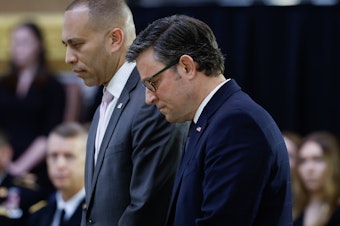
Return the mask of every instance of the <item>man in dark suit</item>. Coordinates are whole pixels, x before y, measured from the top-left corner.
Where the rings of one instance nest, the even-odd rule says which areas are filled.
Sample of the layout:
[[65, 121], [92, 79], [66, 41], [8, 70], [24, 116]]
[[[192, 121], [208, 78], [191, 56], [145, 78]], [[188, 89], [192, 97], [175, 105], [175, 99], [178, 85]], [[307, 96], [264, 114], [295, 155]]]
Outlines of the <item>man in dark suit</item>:
[[[62, 32], [62, 40], [66, 47], [66, 62], [72, 65], [74, 71], [89, 86], [104, 86], [103, 101], [99, 108], [94, 115], [89, 131], [87, 146], [85, 173], [86, 207], [83, 214], [82, 225], [118, 226], [146, 225], [151, 226], [165, 226], [175, 176], [178, 166], [183, 140], [181, 125], [173, 125], [167, 122], [164, 117], [154, 106], [150, 106], [145, 103], [145, 89], [142, 85], [134, 63], [125, 63], [125, 55], [135, 36], [135, 30], [132, 14], [124, 0], [75, 0], [67, 8], [64, 14], [64, 20]], [[108, 101], [104, 100], [109, 95]]]
[[136, 61], [141, 78], [147, 88], [146, 99], [147, 104], [155, 104], [169, 122], [177, 122], [192, 121], [194, 124], [187, 140], [186, 149], [175, 182], [168, 225], [175, 226], [213, 226], [242, 226], [246, 225], [259, 226], [285, 226], [292, 225], [291, 208], [290, 175], [287, 151], [280, 130], [270, 115], [243, 92], [233, 79], [226, 79], [224, 75], [224, 60], [212, 31], [204, 22], [181, 14], [156, 20], [139, 34], [131, 46], [126, 57], [129, 62]]
[[48, 204], [31, 215], [29, 219], [28, 226], [79, 226], [81, 222], [82, 210], [85, 201], [84, 178], [84, 173], [85, 157], [87, 136], [88, 134], [87, 129], [80, 124], [75, 122], [66, 122], [59, 125], [51, 131], [47, 141], [47, 155], [46, 159], [49, 177], [57, 190], [54, 196], [49, 200]]

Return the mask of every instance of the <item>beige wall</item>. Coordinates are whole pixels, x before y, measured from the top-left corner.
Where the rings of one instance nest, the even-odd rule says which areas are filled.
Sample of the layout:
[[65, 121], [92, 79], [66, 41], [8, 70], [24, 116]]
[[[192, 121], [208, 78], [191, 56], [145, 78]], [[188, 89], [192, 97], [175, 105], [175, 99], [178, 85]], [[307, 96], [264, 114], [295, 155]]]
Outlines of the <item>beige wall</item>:
[[18, 23], [29, 20], [37, 23], [42, 28], [47, 48], [47, 55], [49, 62], [54, 70], [59, 71], [69, 70], [70, 66], [66, 65], [64, 62], [65, 49], [61, 42], [61, 32], [63, 11], [67, 5], [71, 0], [10, 0], [8, 1], [0, 0], [0, 73], [5, 71], [9, 56], [10, 38], [10, 30]]
[[63, 12], [63, 11], [67, 5], [72, 1], [70, 0], [1, 0], [0, 3], [0, 13], [7, 12], [5, 13], [12, 12]]

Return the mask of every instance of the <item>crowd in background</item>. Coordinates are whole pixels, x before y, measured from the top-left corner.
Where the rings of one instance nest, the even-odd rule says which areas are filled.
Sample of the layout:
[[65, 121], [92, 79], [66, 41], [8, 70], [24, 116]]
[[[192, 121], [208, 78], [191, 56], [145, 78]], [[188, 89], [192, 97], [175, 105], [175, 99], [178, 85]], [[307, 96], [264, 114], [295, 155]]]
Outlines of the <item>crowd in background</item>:
[[[0, 225], [22, 225], [29, 215], [44, 206], [41, 201], [50, 199], [56, 190], [55, 182], [53, 186], [47, 175], [46, 156], [46, 149], [48, 145], [48, 136], [52, 130], [65, 121], [77, 121], [85, 125], [89, 120], [99, 102], [99, 97], [91, 105], [79, 111], [88, 112], [84, 118], [77, 116], [69, 120], [65, 115], [65, 107], [68, 97], [62, 83], [56, 78], [46, 65], [45, 52], [43, 44], [43, 39], [37, 26], [32, 23], [26, 23], [14, 29], [12, 35], [12, 55], [8, 72], [0, 78], [0, 105], [3, 106], [0, 111], [0, 130], [2, 134], [0, 138]], [[293, 216], [295, 220], [294, 226], [304, 225], [313, 226], [331, 226], [340, 219], [340, 155], [339, 138], [327, 131], [318, 131], [303, 135], [290, 131], [284, 131], [283, 135], [285, 139], [290, 161], [293, 198]], [[269, 4], [286, 4], [287, 2], [320, 4], [327, 5], [337, 4], [338, 1], [327, 0], [321, 1], [285, 1], [263, 0], [262, 3]], [[224, 0], [208, 1], [202, 1], [202, 3], [211, 3], [235, 5], [242, 5], [253, 4], [260, 1], [241, 0], [233, 1]], [[145, 0], [131, 1], [131, 5], [150, 6], [159, 4], [159, 1]], [[5, 183], [6, 176], [10, 176], [9, 181]], [[101, 92], [97, 95], [101, 98]], [[82, 163], [77, 167], [83, 167]]]
[[[77, 121], [86, 127], [88, 120], [87, 115], [93, 114], [94, 109], [86, 108], [79, 104], [83, 98], [78, 94], [76, 100], [74, 95], [75, 87], [64, 82], [49, 68], [46, 57], [46, 51], [43, 34], [39, 26], [33, 22], [27, 21], [14, 27], [11, 33], [11, 52], [7, 70], [0, 78], [0, 106], [0, 132], [0, 225], [7, 226], [23, 226], [29, 214], [44, 206], [42, 200], [49, 200], [54, 194], [56, 187], [51, 181], [47, 172], [46, 153], [48, 146], [48, 136], [52, 129], [64, 122], [71, 121]], [[77, 176], [78, 180], [83, 181], [82, 176]], [[85, 144], [81, 147], [85, 153]], [[71, 108], [77, 107], [76, 111]], [[69, 135], [61, 134], [66, 137]], [[56, 147], [61, 146], [57, 143]]]
[[291, 177], [293, 200], [293, 211], [294, 226], [334, 226], [339, 224], [340, 216], [340, 153], [339, 138], [327, 131], [315, 131], [303, 136], [295, 132], [289, 131], [284, 131], [283, 135], [287, 147], [291, 169]]

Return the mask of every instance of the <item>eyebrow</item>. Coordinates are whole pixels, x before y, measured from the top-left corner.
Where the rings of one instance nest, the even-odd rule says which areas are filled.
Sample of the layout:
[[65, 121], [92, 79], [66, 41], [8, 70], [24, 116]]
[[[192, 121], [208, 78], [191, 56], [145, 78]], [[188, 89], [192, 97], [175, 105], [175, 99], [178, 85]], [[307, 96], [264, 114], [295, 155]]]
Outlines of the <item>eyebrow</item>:
[[62, 40], [61, 40], [63, 45], [67, 46], [65, 45], [70, 44], [71, 44], [71, 45], [80, 41], [82, 41], [82, 39], [78, 38], [72, 38], [68, 39], [66, 41]]
[[154, 78], [156, 77], [165, 71], [177, 64], [179, 60], [176, 60], [172, 61], [162, 69], [156, 73], [150, 76], [147, 80], [149, 81]]

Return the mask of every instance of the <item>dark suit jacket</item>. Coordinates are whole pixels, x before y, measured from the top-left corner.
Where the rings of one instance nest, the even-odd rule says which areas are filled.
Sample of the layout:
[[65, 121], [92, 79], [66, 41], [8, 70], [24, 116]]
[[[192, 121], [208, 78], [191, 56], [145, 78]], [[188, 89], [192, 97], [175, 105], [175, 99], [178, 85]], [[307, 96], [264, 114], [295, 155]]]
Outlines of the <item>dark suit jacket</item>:
[[[14, 152], [13, 160], [17, 160], [31, 144], [33, 140], [42, 135], [47, 136], [53, 128], [63, 121], [66, 101], [66, 95], [63, 85], [58, 81], [56, 76], [45, 74], [42, 77], [34, 79], [33, 83], [25, 97], [21, 98], [16, 95], [17, 76], [12, 75], [0, 76], [0, 107], [0, 130], [5, 133], [8, 138], [10, 143], [13, 148]], [[44, 192], [49, 195], [53, 191], [53, 187], [48, 177], [45, 160], [43, 161], [31, 170], [38, 178], [37, 183], [42, 187]]]
[[[52, 200], [54, 201], [51, 201], [45, 206], [30, 216], [30, 217], [26, 226], [50, 226], [53, 220], [55, 212], [57, 207], [55, 199]], [[82, 213], [82, 209], [85, 202], [85, 198], [78, 206], [76, 210], [72, 216], [66, 221], [67, 220], [64, 221], [63, 226], [79, 226], [81, 222]]]
[[85, 173], [85, 179], [86, 201], [87, 207], [84, 211], [82, 225], [121, 226], [143, 225], [154, 226], [160, 226], [165, 225], [175, 176], [178, 166], [181, 151], [183, 147], [185, 130], [179, 130], [183, 125], [169, 124], [154, 105], [145, 105], [145, 89], [140, 80], [138, 72], [134, 69], [119, 99], [110, 120], [101, 145], [96, 165], [94, 166], [95, 137], [100, 113], [97, 109], [90, 127], [87, 146]]
[[[338, 205], [331, 216], [329, 220], [325, 225], [326, 226], [339, 226], [340, 224], [340, 205]], [[302, 214], [296, 219], [295, 220], [293, 225], [296, 226], [303, 226], [303, 224], [304, 214]]]
[[24, 179], [19, 177], [14, 177], [8, 174], [7, 174], [0, 184], [0, 188], [1, 192], [0, 197], [0, 207], [4, 209], [8, 196], [8, 191], [12, 188], [16, 188], [19, 196], [19, 208], [22, 212], [22, 215], [20, 217], [16, 217], [6, 216], [0, 213], [0, 226], [22, 226], [26, 224], [26, 221], [29, 214], [29, 208], [45, 198], [42, 194], [41, 190], [38, 189], [36, 190], [28, 185], [32, 184], [26, 184]]
[[190, 137], [190, 143], [182, 161], [176, 178], [171, 206], [171, 211], [168, 225], [183, 226], [205, 225], [210, 226], [287, 226], [292, 225], [291, 208], [290, 177], [288, 160], [286, 148], [280, 131], [270, 115], [241, 90], [233, 79], [221, 87], [205, 107]]

